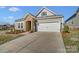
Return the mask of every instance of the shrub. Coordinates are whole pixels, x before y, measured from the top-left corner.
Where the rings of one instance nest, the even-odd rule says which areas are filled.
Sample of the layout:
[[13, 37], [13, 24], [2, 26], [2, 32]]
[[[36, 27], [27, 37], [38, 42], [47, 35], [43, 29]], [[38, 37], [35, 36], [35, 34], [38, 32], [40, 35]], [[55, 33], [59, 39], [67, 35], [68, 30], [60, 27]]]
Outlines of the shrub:
[[69, 32], [69, 28], [66, 24], [64, 27], [64, 32], [70, 33]]
[[17, 34], [25, 32], [22, 30], [12, 30], [9, 32], [5, 32], [8, 34]]

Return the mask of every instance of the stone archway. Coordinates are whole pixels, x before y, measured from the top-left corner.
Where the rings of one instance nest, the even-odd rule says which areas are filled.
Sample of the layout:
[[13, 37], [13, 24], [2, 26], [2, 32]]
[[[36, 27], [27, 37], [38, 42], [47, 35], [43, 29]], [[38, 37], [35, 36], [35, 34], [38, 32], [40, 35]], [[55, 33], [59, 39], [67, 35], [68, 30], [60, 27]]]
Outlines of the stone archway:
[[26, 21], [26, 31], [31, 31], [31, 21]]

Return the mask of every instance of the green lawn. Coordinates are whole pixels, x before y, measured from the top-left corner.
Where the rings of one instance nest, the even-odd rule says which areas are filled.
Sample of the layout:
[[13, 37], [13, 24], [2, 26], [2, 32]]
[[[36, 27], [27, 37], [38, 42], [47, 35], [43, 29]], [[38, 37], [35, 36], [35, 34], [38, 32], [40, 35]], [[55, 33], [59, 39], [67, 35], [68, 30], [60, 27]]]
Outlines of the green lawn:
[[23, 35], [16, 35], [6, 34], [4, 35], [0, 35], [0, 44], [2, 44], [6, 42], [10, 41]]
[[70, 31], [70, 33], [65, 33], [61, 36], [63, 36], [64, 45], [65, 43], [66, 52], [72, 53], [73, 52], [79, 52], [79, 30], [75, 31], [74, 29], [74, 31]]

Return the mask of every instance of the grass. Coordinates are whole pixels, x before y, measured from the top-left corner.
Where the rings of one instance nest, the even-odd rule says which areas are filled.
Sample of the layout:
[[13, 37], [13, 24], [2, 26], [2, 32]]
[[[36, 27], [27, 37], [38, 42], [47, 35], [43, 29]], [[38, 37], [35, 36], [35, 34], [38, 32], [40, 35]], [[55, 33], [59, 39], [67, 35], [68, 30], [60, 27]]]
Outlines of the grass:
[[[64, 44], [65, 44], [66, 52], [72, 52], [70, 53], [75, 52], [79, 52], [79, 30], [71, 30], [70, 33], [62, 33]], [[70, 39], [75, 38], [72, 40]]]
[[21, 36], [23, 35], [12, 35], [6, 34], [8, 35], [0, 35], [0, 44], [2, 44], [12, 40]]
[[1, 29], [0, 30], [1, 31], [5, 31], [7, 30]]

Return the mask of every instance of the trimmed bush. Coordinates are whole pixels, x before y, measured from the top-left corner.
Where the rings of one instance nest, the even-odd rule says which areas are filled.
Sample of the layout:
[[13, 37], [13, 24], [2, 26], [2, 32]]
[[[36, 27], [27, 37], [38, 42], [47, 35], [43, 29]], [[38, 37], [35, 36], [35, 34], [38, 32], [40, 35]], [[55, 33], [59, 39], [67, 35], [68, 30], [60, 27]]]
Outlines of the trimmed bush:
[[66, 24], [64, 27], [64, 32], [70, 33], [69, 32], [69, 28]]

